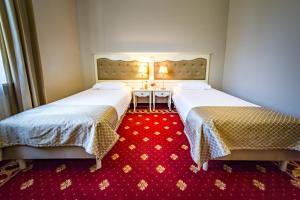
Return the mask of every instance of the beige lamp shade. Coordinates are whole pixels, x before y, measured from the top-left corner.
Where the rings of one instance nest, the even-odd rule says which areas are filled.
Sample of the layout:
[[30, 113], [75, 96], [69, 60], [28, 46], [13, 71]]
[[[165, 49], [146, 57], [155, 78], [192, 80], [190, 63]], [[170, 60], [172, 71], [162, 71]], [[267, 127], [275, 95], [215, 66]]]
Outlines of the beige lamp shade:
[[168, 69], [167, 66], [160, 66], [159, 70], [159, 74], [167, 74], [168, 73]]
[[138, 73], [143, 74], [147, 74], [147, 65], [144, 63], [143, 63], [139, 65]]

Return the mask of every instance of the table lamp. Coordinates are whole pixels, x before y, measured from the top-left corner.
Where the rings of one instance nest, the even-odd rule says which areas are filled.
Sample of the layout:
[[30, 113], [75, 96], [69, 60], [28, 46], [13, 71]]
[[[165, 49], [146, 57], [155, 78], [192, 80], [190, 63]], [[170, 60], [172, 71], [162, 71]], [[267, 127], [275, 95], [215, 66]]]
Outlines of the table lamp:
[[164, 83], [165, 75], [168, 74], [168, 70], [167, 66], [160, 66], [159, 68], [159, 72], [158, 73], [162, 75], [163, 81], [163, 85], [162, 89], [167, 89], [164, 87]]

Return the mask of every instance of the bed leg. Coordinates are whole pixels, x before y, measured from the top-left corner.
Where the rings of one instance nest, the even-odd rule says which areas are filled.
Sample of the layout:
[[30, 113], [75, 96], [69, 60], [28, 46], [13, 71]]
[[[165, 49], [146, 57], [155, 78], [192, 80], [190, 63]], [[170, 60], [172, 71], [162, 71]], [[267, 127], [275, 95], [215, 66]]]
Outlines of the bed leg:
[[102, 159], [96, 159], [96, 168], [97, 170], [101, 168], [102, 167], [101, 160]]
[[198, 170], [202, 169], [201, 168], [205, 171], [209, 170], [208, 169], [208, 162], [203, 163], [202, 165], [198, 164]]
[[204, 162], [206, 163], [203, 163], [202, 167], [204, 171], [207, 171], [208, 169], [208, 162]]
[[286, 172], [288, 163], [290, 161], [281, 161], [280, 168], [281, 171]]
[[17, 162], [19, 164], [19, 168], [22, 170], [26, 168], [26, 163], [24, 159], [18, 159]]

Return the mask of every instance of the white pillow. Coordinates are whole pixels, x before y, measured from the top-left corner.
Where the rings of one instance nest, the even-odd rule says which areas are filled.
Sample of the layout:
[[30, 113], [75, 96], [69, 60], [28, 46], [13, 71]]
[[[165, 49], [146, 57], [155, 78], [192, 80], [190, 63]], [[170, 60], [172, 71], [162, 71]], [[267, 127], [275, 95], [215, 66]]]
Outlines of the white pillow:
[[125, 88], [126, 86], [123, 82], [115, 81], [106, 81], [108, 82], [104, 82], [96, 83], [93, 87], [93, 89], [104, 90], [120, 90]]
[[198, 89], [202, 90], [211, 89], [211, 86], [208, 84], [204, 82], [200, 81], [190, 81], [186, 82], [182, 82], [178, 84], [178, 86], [180, 89], [187, 90], [200, 90]]

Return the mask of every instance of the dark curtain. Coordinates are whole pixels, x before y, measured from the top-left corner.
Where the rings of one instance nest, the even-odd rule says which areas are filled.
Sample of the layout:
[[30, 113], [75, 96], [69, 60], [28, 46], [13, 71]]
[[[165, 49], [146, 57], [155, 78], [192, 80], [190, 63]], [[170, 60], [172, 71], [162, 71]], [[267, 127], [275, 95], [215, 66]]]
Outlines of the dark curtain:
[[31, 108], [39, 106], [45, 102], [41, 67], [34, 21], [33, 14], [32, 4], [31, 0], [0, 0], [0, 47], [3, 63], [6, 79], [6, 83], [2, 84], [0, 88], [0, 119], [2, 119], [16, 113], [24, 111]]

